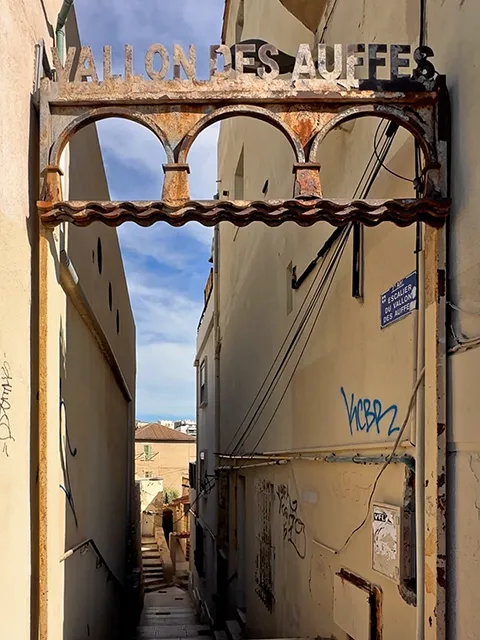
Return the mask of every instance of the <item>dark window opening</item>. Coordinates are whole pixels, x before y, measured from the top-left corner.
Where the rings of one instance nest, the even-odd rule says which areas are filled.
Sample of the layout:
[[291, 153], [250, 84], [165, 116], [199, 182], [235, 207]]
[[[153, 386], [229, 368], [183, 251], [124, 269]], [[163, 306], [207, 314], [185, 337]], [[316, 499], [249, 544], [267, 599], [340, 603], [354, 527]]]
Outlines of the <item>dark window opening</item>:
[[112, 311], [113, 301], [113, 296], [112, 285], [110, 281], [108, 291], [108, 295], [109, 307], [110, 311]]
[[203, 406], [207, 404], [207, 362], [205, 357], [200, 365], [199, 384], [200, 405]]
[[103, 266], [102, 245], [101, 240], [102, 239], [98, 238], [97, 243], [97, 258], [98, 270], [101, 275], [103, 267]]
[[196, 476], [196, 462], [190, 462], [189, 465], [189, 483], [190, 487], [195, 488], [197, 483]]
[[199, 576], [202, 577], [204, 576], [204, 535], [203, 528], [198, 522], [196, 525], [195, 549], [194, 554], [194, 562]]
[[118, 335], [120, 332], [120, 317], [119, 310], [117, 310], [116, 315], [116, 329]]

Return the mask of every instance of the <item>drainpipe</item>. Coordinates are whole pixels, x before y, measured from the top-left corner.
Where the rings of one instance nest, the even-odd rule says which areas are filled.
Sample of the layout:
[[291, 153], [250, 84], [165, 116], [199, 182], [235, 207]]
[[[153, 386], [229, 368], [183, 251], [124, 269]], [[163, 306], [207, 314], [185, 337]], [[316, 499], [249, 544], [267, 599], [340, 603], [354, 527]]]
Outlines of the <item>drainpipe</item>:
[[55, 40], [58, 53], [60, 61], [63, 65], [65, 57], [65, 25], [70, 11], [74, 3], [74, 0], [63, 0], [63, 4], [57, 17], [57, 22], [55, 32]]
[[[220, 295], [219, 286], [220, 282], [219, 265], [219, 224], [214, 226], [213, 279], [214, 315], [214, 362], [215, 384], [215, 396], [214, 400], [215, 414], [215, 451], [220, 451], [220, 333], [219, 310]], [[215, 530], [217, 535], [215, 547], [215, 554], [218, 550], [219, 530], [219, 506], [220, 492], [218, 488], [220, 482], [217, 482], [215, 510]], [[214, 584], [215, 592], [218, 592], [217, 576], [215, 577]], [[215, 619], [218, 620], [219, 616], [219, 611], [215, 605]], [[216, 455], [215, 465], [219, 465], [219, 459]]]
[[[425, 575], [425, 445], [425, 381], [423, 381], [418, 390], [415, 409], [415, 462], [416, 466], [415, 473], [415, 523], [416, 545], [416, 595], [417, 599], [416, 612], [416, 640], [424, 640], [424, 627], [425, 605], [424, 589]], [[417, 356], [416, 367], [417, 371], [423, 370], [425, 363], [425, 274], [423, 240], [423, 225], [419, 225], [417, 252], [417, 285], [418, 299], [417, 322]]]
[[[65, 38], [65, 25], [74, 2], [74, 0], [64, 0], [57, 18], [57, 21], [55, 31], [55, 42], [57, 49], [60, 62], [64, 65], [66, 51]], [[63, 172], [62, 181], [63, 192], [68, 198], [67, 189], [67, 180], [68, 148], [68, 144], [62, 155], [60, 162], [60, 166]], [[62, 223], [60, 227], [60, 249], [66, 249], [66, 242], [65, 238], [66, 234], [66, 223]]]

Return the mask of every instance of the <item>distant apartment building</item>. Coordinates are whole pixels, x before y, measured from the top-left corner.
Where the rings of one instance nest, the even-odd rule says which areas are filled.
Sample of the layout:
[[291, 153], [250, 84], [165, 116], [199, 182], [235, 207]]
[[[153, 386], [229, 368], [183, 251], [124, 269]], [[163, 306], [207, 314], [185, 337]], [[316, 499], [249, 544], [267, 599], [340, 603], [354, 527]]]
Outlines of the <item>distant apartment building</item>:
[[196, 422], [192, 420], [185, 419], [183, 420], [178, 420], [173, 423], [174, 429], [190, 436], [196, 437], [197, 433], [197, 427]]
[[162, 419], [158, 420], [158, 423], [169, 428], [173, 429], [175, 424], [173, 420], [169, 420]]
[[135, 435], [135, 480], [148, 479], [162, 479], [164, 492], [171, 497], [178, 497], [183, 496], [185, 480], [189, 473], [189, 463], [195, 461], [196, 455], [196, 441], [194, 437], [183, 433], [177, 430], [169, 428], [159, 423], [151, 423], [136, 430]]

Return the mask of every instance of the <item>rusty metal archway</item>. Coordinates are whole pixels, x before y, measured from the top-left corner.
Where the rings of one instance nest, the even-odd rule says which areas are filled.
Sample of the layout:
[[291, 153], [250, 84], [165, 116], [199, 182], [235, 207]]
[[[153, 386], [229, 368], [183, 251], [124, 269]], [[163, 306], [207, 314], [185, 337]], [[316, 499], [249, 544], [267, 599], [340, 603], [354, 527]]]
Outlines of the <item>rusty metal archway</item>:
[[[147, 227], [160, 220], [178, 227], [191, 220], [210, 226], [224, 220], [241, 227], [257, 220], [274, 227], [288, 220], [306, 227], [322, 220], [336, 226], [358, 221], [371, 227], [387, 220], [401, 227], [420, 221], [438, 228], [444, 224], [449, 210], [447, 187], [447, 149], [448, 111], [444, 77], [437, 74], [431, 64], [423, 62], [432, 52], [413, 56], [425, 65], [411, 77], [399, 76], [390, 80], [357, 81], [353, 88], [325, 71], [323, 76], [303, 78], [306, 62], [288, 81], [266, 73], [216, 72], [216, 56], [227, 52], [221, 47], [212, 47], [212, 78], [208, 81], [195, 81], [191, 68], [180, 60], [172, 80], [165, 80], [151, 69], [151, 55], [147, 54], [146, 66], [150, 81], [131, 73], [131, 49], [126, 49], [126, 80], [110, 77], [99, 83], [89, 47], [82, 48], [75, 79], [69, 80], [75, 54], [69, 53], [70, 66], [61, 67], [54, 52], [57, 68], [57, 81], [43, 79], [40, 92], [41, 164], [43, 183], [38, 208], [41, 222], [48, 227], [66, 221], [82, 227], [98, 220], [110, 226], [117, 226], [128, 220]], [[291, 199], [267, 201], [190, 200], [188, 152], [197, 135], [212, 123], [239, 115], [263, 120], [282, 131], [297, 156], [293, 168], [295, 183]], [[424, 155], [423, 197], [419, 199], [361, 200], [347, 201], [322, 198], [320, 166], [315, 160], [318, 147], [329, 131], [342, 122], [369, 115], [390, 119], [413, 134]], [[83, 126], [108, 117], [126, 118], [148, 127], [164, 146], [167, 157], [161, 201], [108, 202], [63, 201], [61, 189], [60, 155], [68, 140]], [[373, 75], [376, 79], [376, 45], [372, 45]], [[399, 45], [392, 45], [392, 65], [397, 59]], [[182, 63], [187, 76], [186, 81], [179, 78]], [[349, 55], [346, 65], [358, 63]], [[159, 45], [154, 45], [153, 53], [160, 53]], [[306, 55], [305, 45], [301, 45], [302, 56]]]

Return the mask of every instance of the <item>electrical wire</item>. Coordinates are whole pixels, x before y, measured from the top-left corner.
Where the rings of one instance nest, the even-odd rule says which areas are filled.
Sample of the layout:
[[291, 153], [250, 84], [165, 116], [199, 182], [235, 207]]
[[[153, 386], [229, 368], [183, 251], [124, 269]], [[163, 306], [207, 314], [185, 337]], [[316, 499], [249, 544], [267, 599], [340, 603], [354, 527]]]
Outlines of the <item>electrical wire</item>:
[[[299, 326], [303, 328], [305, 322], [309, 319], [325, 283], [334, 266], [333, 273], [329, 283], [322, 303], [316, 314], [315, 318], [292, 373], [283, 392], [282, 396], [259, 440], [255, 446], [255, 450], [259, 446], [272, 422], [290, 385], [292, 379], [298, 367], [316, 323], [335, 275], [339, 262], [347, 243], [348, 237], [353, 224], [349, 224], [344, 231], [343, 237], [337, 246], [336, 251], [332, 257], [327, 269], [325, 276], [320, 283]], [[248, 425], [231, 454], [234, 454], [239, 447], [250, 435], [256, 423], [261, 412], [273, 393], [278, 382], [279, 369], [276, 374], [270, 384], [269, 388], [257, 410]], [[212, 483], [208, 488], [200, 492], [188, 509], [191, 511], [201, 497], [207, 494], [212, 490], [215, 483]], [[291, 345], [301, 334], [298, 328]], [[172, 523], [174, 524], [182, 520], [183, 516]], [[284, 355], [281, 365], [286, 360]], [[274, 389], [269, 393], [274, 383]], [[223, 468], [227, 465], [226, 461], [223, 465]], [[309, 290], [313, 289], [313, 283]], [[290, 354], [290, 349], [286, 352]], [[222, 468], [218, 470], [221, 472]]]
[[[319, 298], [325, 278], [320, 284], [315, 293], [312, 301], [309, 305], [279, 366], [268, 388], [253, 415], [247, 427], [230, 454], [235, 454], [249, 436], [260, 415], [274, 392], [283, 369], [289, 361], [291, 351], [295, 346], [302, 333], [305, 324], [308, 320], [313, 310], [313, 306]], [[383, 122], [382, 118], [377, 128], [374, 138], [374, 146], [372, 154], [361, 177], [353, 196], [355, 198], [362, 188], [362, 183], [366, 177], [369, 169], [371, 169], [364, 187], [363, 198], [366, 198], [379, 172], [382, 167], [397, 177], [414, 183], [414, 181], [394, 173], [385, 166], [385, 159], [391, 147], [398, 128], [398, 125], [384, 142], [380, 153], [378, 149], [378, 133]], [[239, 426], [226, 448], [226, 452], [235, 440], [262, 391], [268, 378], [273, 370], [283, 348], [316, 281], [319, 276], [320, 272], [312, 283], [292, 324], [262, 384]], [[272, 422], [294, 375], [307, 344], [312, 331], [312, 327], [293, 372], [284, 390], [283, 395], [254, 450], [259, 446]], [[336, 0], [328, 17], [321, 37], [322, 39], [336, 5]], [[382, 135], [386, 134], [389, 127], [393, 124], [387, 121]], [[323, 306], [323, 302], [314, 320], [314, 325]], [[351, 226], [349, 226], [346, 238], [350, 234]], [[331, 285], [331, 280], [328, 286], [327, 293]], [[329, 268], [327, 268], [327, 278], [329, 273]], [[197, 498], [195, 502], [201, 497], [202, 493]], [[376, 166], [374, 160], [378, 161]], [[225, 461], [223, 467], [227, 466]], [[332, 267], [333, 262], [328, 266]], [[334, 273], [338, 267], [338, 263]]]
[[337, 5], [338, 1], [339, 0], [334, 0], [331, 11], [329, 13], [327, 18], [326, 18], [324, 26], [321, 34], [319, 39], [319, 43], [323, 43], [323, 38], [328, 28], [329, 24]]
[[[336, 258], [336, 254], [334, 254], [319, 285], [305, 314], [301, 324], [294, 337], [283, 359], [262, 400], [262, 403], [258, 406], [247, 427], [231, 454], [236, 453], [251, 433], [257, 421], [259, 416], [264, 409], [267, 402], [273, 394], [280, 379], [281, 374], [288, 363], [293, 349], [301, 338], [304, 329], [320, 297], [331, 268]], [[351, 226], [350, 224], [345, 230], [344, 235], [348, 236]]]
[[450, 330], [453, 338], [456, 344], [448, 350], [449, 355], [454, 353], [463, 352], [476, 347], [480, 346], [480, 337], [469, 338], [465, 338], [461, 339], [457, 336], [456, 332], [452, 324], [450, 324]]
[[304, 353], [317, 322], [319, 316], [329, 292], [346, 246], [352, 226], [351, 223], [346, 229], [346, 233], [342, 239], [340, 248], [335, 260], [333, 271], [321, 304], [318, 309], [302, 349], [299, 355], [296, 363], [278, 403], [269, 421], [253, 449], [255, 452], [261, 443], [274, 419], [281, 405], [292, 380], [297, 370]]
[[416, 394], [425, 374], [425, 366], [418, 377], [412, 392], [409, 402], [404, 420], [401, 426], [391, 452], [374, 481], [368, 500], [366, 512], [364, 517], [360, 524], [350, 533], [343, 544], [339, 549], [334, 551], [335, 554], [338, 554], [344, 550], [357, 532], [361, 530], [366, 523], [368, 519], [372, 502], [378, 483], [380, 479], [391, 462], [399, 445], [409, 420], [412, 409], [416, 400]]
[[447, 301], [447, 305], [453, 309], [459, 312], [461, 312], [470, 315], [476, 316], [480, 316], [480, 312], [476, 311], [470, 311], [460, 307], [449, 301]]
[[[415, 184], [415, 180], [404, 176], [395, 172], [388, 167], [385, 163], [384, 159], [381, 158], [378, 153], [378, 133], [382, 122], [380, 122], [375, 133], [374, 138], [374, 154], [377, 160], [380, 164], [383, 169], [384, 169], [390, 174], [402, 180]], [[383, 133], [386, 133], [389, 127], [388, 123]], [[396, 129], [395, 132], [396, 135]]]
[[[245, 424], [249, 415], [260, 395], [282, 352], [305, 306], [308, 305], [305, 313], [296, 329], [292, 340], [286, 351], [290, 351], [305, 321], [305, 317], [310, 313], [312, 302], [314, 302], [318, 287], [311, 301], [310, 296], [312, 290], [320, 278], [322, 272], [319, 271], [310, 286], [290, 327], [274, 359], [272, 364], [250, 406], [236, 431], [232, 437], [225, 450], [228, 451], [232, 445]], [[272, 381], [261, 401], [259, 407], [263, 403], [271, 387]], [[275, 374], [274, 379], [283, 363], [285, 359], [285, 354]], [[236, 445], [230, 453], [233, 453], [237, 447]]]
[[[293, 340], [266, 392], [250, 421], [245, 431], [230, 454], [235, 454], [249, 436], [259, 416], [262, 412], [266, 404], [272, 395], [278, 383], [277, 378], [281, 373], [282, 366], [286, 363], [291, 349], [296, 345]], [[379, 164], [373, 166], [363, 191], [363, 198], [366, 198], [390, 149], [397, 131], [398, 127], [392, 130], [393, 132], [386, 139], [382, 147], [381, 154], [378, 158]], [[308, 316], [306, 313], [300, 326], [303, 331], [303, 322], [307, 322], [314, 305], [317, 301], [321, 292], [321, 288], [325, 281], [325, 278], [318, 288], [308, 309]], [[365, 170], [355, 191], [354, 198], [361, 188], [361, 183], [365, 177], [366, 172]], [[375, 138], [378, 149], [378, 133], [383, 122], [383, 118], [378, 125]], [[392, 123], [386, 122], [382, 135], [386, 134], [388, 129], [392, 127]], [[376, 150], [374, 145], [374, 150], [367, 165], [367, 169], [371, 164]], [[267, 426], [267, 430], [272, 421], [271, 419]], [[234, 439], [240, 430], [237, 429]], [[284, 393], [286, 393], [290, 378]], [[298, 336], [298, 329], [294, 339]], [[351, 228], [349, 226], [347, 236]], [[329, 272], [327, 266], [327, 278]], [[250, 408], [246, 415], [250, 412]], [[279, 409], [277, 407], [275, 412]], [[312, 287], [309, 290], [310, 293]]]

